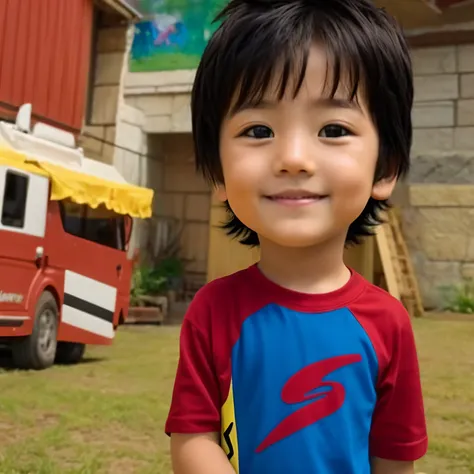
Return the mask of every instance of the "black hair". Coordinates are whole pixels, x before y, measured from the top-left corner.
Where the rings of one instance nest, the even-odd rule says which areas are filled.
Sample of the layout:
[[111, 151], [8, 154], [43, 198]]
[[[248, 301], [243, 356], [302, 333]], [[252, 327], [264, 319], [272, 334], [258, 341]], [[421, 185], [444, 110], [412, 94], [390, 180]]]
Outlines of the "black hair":
[[[330, 96], [334, 96], [342, 79], [349, 81], [350, 98], [354, 100], [361, 84], [368, 108], [379, 135], [379, 155], [373, 182], [386, 178], [405, 176], [409, 169], [409, 158], [412, 141], [411, 111], [413, 102], [413, 77], [409, 48], [400, 27], [391, 16], [368, 0], [231, 0], [216, 18], [221, 24], [208, 42], [198, 67], [193, 87], [191, 104], [193, 134], [197, 169], [214, 184], [223, 183], [224, 179], [220, 160], [219, 145], [221, 125], [230, 108], [260, 101], [274, 76], [280, 74], [278, 95], [280, 99], [284, 96], [290, 80], [294, 78], [296, 96], [304, 80], [310, 47], [316, 42], [324, 46], [328, 55], [328, 69], [331, 75]], [[372, 234], [372, 226], [382, 223], [381, 212], [390, 206], [388, 201], [378, 201], [370, 198], [364, 210], [348, 229], [346, 244], [359, 243], [360, 237]], [[254, 246], [259, 244], [258, 235], [240, 221], [226, 202], [229, 219], [223, 226], [228, 234], [246, 245]]]

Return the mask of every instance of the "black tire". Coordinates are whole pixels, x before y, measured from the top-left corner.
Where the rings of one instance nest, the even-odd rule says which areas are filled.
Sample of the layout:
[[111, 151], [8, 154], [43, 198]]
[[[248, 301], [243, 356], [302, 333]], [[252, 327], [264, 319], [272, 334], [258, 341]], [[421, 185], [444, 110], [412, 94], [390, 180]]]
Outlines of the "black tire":
[[41, 370], [51, 367], [54, 363], [57, 345], [58, 313], [58, 307], [55, 298], [51, 293], [46, 291], [42, 294], [37, 303], [32, 334], [15, 342], [12, 347], [13, 361], [16, 368], [26, 369]]
[[80, 362], [85, 352], [86, 345], [81, 343], [63, 342], [58, 342], [56, 353], [56, 357], [55, 362], [59, 364], [68, 365], [76, 364]]

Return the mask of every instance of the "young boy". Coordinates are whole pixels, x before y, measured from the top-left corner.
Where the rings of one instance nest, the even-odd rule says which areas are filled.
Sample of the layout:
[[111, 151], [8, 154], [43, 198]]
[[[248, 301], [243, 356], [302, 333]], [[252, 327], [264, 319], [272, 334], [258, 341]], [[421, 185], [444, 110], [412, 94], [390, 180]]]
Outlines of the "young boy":
[[409, 50], [399, 28], [384, 11], [376, 8], [370, 0], [232, 0], [218, 18], [223, 22], [209, 42], [196, 75], [192, 100], [192, 113], [197, 166], [216, 186], [217, 194], [229, 211], [228, 233], [247, 245], [260, 245], [261, 257], [258, 264], [210, 283], [199, 291], [189, 308], [181, 330], [179, 366], [166, 431], [171, 437], [171, 454], [175, 474], [413, 474], [415, 461], [427, 452], [427, 436], [415, 343], [409, 317], [399, 302], [346, 267], [343, 261], [344, 245], [358, 242], [379, 220], [398, 178], [408, 171], [412, 136], [411, 117], [413, 90]]

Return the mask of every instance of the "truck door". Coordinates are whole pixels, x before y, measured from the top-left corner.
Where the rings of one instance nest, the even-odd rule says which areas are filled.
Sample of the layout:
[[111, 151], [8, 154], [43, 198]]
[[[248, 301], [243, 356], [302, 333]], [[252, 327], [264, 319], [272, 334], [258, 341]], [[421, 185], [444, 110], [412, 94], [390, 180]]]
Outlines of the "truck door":
[[[114, 337], [114, 327], [118, 322], [120, 307], [120, 289], [126, 267], [126, 252], [121, 223], [123, 218], [101, 205], [95, 209], [69, 200], [58, 202], [57, 211], [59, 224], [54, 237], [55, 244], [49, 251], [49, 264], [65, 270], [64, 303], [62, 310], [62, 323], [68, 325], [60, 327], [58, 338], [60, 340], [90, 344], [106, 343]], [[48, 232], [54, 231], [48, 228]]]
[[43, 249], [49, 196], [49, 182], [48, 178], [12, 168], [7, 166], [0, 166], [0, 326], [10, 326], [12, 317], [27, 317], [27, 298], [30, 287], [41, 271], [36, 264], [37, 258]]
[[115, 212], [108, 210], [102, 205], [95, 209], [88, 207], [86, 211], [86, 217], [85, 234], [87, 239], [100, 245], [101, 251], [107, 251], [108, 259], [108, 269], [113, 274], [114, 284], [117, 290], [116, 299], [116, 304], [114, 318], [114, 326], [118, 325], [121, 309], [128, 310], [128, 306], [130, 293], [130, 284], [133, 266], [132, 261], [128, 259], [128, 254], [126, 249], [127, 239], [126, 220], [125, 216], [117, 214]]

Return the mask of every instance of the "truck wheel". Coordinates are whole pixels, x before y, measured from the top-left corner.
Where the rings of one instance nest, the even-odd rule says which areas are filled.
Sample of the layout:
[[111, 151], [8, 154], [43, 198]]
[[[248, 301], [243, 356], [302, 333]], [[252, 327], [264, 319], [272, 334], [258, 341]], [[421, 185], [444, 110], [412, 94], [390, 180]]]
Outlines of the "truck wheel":
[[58, 310], [56, 301], [52, 294], [46, 291], [40, 297], [37, 304], [32, 334], [16, 342], [12, 348], [14, 365], [18, 368], [40, 370], [48, 368], [54, 364], [57, 344]]
[[84, 354], [86, 345], [81, 343], [63, 342], [58, 342], [56, 353], [56, 363], [61, 364], [69, 365], [70, 364], [77, 364], [82, 358]]

